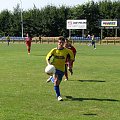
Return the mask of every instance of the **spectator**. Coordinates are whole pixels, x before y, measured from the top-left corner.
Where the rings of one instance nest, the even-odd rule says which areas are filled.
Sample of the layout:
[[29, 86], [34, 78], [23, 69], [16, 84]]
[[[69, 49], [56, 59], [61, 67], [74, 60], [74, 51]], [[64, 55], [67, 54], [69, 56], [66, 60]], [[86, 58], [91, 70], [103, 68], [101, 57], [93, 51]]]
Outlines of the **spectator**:
[[10, 40], [10, 36], [9, 35], [6, 37], [8, 46], [9, 46]]

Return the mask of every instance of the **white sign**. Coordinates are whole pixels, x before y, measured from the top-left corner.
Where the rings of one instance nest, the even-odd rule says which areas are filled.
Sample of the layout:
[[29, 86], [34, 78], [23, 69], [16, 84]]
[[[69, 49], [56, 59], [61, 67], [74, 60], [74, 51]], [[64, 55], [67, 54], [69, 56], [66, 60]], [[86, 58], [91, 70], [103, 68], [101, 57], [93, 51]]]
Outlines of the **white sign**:
[[87, 27], [87, 20], [67, 20], [67, 29], [86, 29]]
[[116, 27], [117, 25], [117, 21], [101, 21], [101, 26], [104, 27]]

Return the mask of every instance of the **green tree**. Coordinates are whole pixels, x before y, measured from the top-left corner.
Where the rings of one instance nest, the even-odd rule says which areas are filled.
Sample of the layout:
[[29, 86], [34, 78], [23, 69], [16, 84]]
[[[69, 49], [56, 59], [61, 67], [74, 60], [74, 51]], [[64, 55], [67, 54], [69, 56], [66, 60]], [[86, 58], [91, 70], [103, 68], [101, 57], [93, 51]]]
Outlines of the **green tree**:
[[12, 32], [10, 28], [11, 28], [12, 24], [12, 14], [7, 10], [3, 10], [0, 15], [0, 26], [1, 30], [0, 31], [1, 31], [1, 35], [5, 36], [3, 35], [7, 34], [12, 35]]

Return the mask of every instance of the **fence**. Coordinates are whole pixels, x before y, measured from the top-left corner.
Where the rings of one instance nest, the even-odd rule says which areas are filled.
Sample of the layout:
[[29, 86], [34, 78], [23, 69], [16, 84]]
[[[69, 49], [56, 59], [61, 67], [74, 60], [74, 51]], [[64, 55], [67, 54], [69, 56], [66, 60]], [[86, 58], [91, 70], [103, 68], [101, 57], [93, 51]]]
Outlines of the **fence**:
[[[25, 37], [10, 37], [10, 41], [14, 43], [15, 42], [24, 42], [25, 41]], [[0, 40], [0, 42], [6, 42], [7, 41], [6, 37], [1, 37]]]
[[120, 37], [106, 37], [100, 42], [103, 43], [107, 44], [112, 43], [113, 44], [120, 43]]
[[[71, 37], [71, 41], [74, 43], [78, 42], [79, 43], [86, 43], [86, 44], [91, 42], [92, 38], [91, 40], [91, 37]], [[94, 38], [96, 42], [99, 42], [100, 41], [100, 37], [96, 37]]]
[[[47, 42], [48, 43], [53, 42], [53, 43], [57, 42], [58, 38], [59, 37], [33, 37], [32, 40], [32, 42], [38, 43], [42, 43]], [[25, 37], [10, 37], [10, 41], [14, 43], [15, 42], [25, 42]], [[6, 37], [1, 37], [0, 39], [0, 43], [1, 41], [2, 43], [7, 41]]]
[[[47, 44], [52, 43], [56, 43], [58, 41], [58, 37], [33, 37], [33, 39], [32, 40], [36, 42], [37, 44], [37, 42], [42, 43], [49, 43]], [[79, 37], [71, 37], [71, 39], [69, 39], [73, 42], [71, 43], [78, 43], [76, 42], [82, 43], [86, 43], [91, 42], [91, 38]], [[98, 42], [100, 39], [100, 37], [95, 37], [96, 42]]]
[[[47, 44], [52, 43], [56, 43], [58, 39], [58, 37], [33, 37], [32, 40], [32, 42], [37, 43], [41, 43], [41, 44], [45, 43], [49, 43]], [[120, 43], [120, 37], [106, 37], [102, 40], [101, 41], [100, 37], [95, 37], [96, 42], [100, 44], [107, 44], [112, 43], [113, 44]], [[87, 44], [91, 42], [91, 38], [79, 37], [71, 37], [71, 40], [73, 44], [76, 43], [86, 43]], [[10, 37], [10, 41], [14, 43], [15, 42], [25, 42], [25, 37]], [[1, 37], [0, 40], [0, 42], [6, 42], [6, 37]]]

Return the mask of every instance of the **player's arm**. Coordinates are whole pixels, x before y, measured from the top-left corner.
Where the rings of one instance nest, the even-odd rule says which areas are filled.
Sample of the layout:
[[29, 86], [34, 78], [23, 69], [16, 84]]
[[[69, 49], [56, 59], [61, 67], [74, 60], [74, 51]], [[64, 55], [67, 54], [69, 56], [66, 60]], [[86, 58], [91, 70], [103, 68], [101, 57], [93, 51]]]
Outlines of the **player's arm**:
[[47, 54], [46, 59], [47, 64], [51, 64], [50, 60], [53, 55], [54, 49], [53, 49]]
[[30, 37], [30, 40], [32, 43], [32, 39], [34, 38]]
[[75, 59], [77, 51], [76, 50], [74, 46], [73, 49], [74, 59]]
[[74, 60], [74, 55], [72, 51], [73, 50], [68, 49], [68, 54], [69, 58], [68, 65], [69, 63], [68, 67], [71, 69], [72, 68], [71, 64]]
[[69, 50], [69, 53], [68, 53], [70, 57], [68, 64], [68, 69], [70, 72], [72, 76], [72, 73], [73, 75], [72, 64], [74, 60], [74, 55], [72, 51], [73, 50]]
[[74, 61], [74, 55], [72, 51], [73, 50], [68, 49], [68, 53], [70, 57], [70, 60], [73, 61]]

